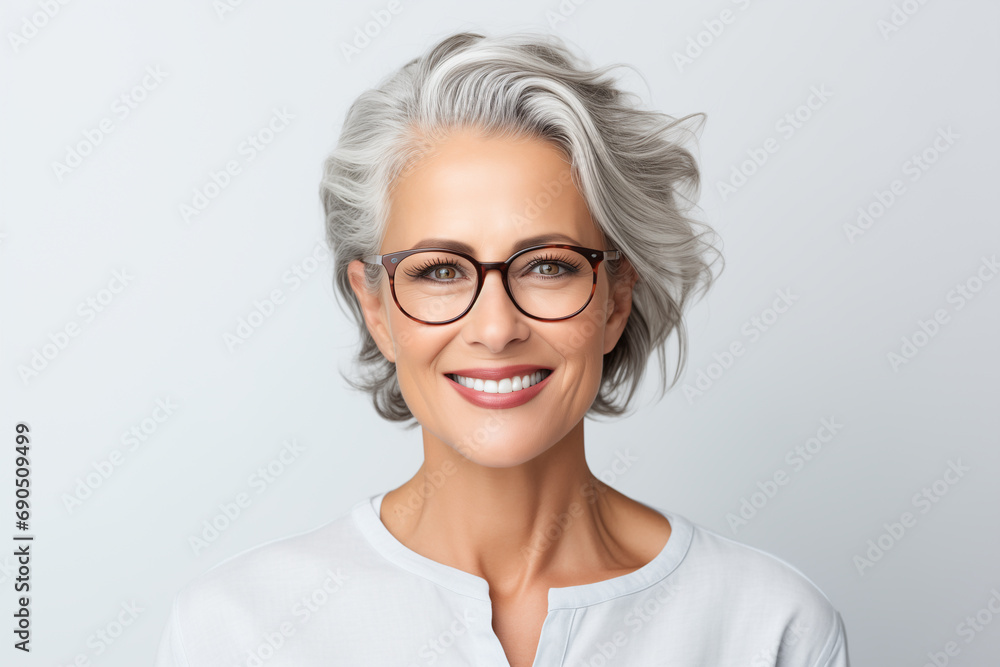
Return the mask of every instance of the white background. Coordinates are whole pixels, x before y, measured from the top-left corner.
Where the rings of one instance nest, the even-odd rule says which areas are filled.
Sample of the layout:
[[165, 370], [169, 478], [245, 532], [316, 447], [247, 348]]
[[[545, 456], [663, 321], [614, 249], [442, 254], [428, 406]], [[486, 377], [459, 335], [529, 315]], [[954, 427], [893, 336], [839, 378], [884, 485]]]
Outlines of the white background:
[[[307, 261], [324, 236], [318, 190], [322, 159], [335, 144], [346, 108], [357, 95], [449, 33], [464, 29], [492, 34], [523, 29], [557, 33], [594, 64], [628, 63], [618, 74], [650, 107], [678, 117], [703, 110], [709, 115], [697, 153], [704, 173], [700, 217], [719, 231], [727, 266], [716, 286], [690, 313], [691, 353], [685, 378], [659, 403], [650, 377], [631, 417], [611, 422], [587, 421], [588, 459], [597, 474], [621, 453], [638, 459], [612, 484], [627, 494], [788, 560], [815, 581], [844, 616], [853, 664], [920, 666], [954, 640], [953, 665], [992, 665], [1000, 651], [1000, 617], [970, 636], [957, 626], [1000, 599], [997, 388], [1000, 279], [976, 282], [977, 271], [1000, 251], [997, 217], [998, 4], [982, 1], [894, 2], [640, 2], [528, 3], [408, 2], [351, 58], [342, 51], [387, 3], [249, 2], [221, 14], [211, 2], [70, 2], [46, 18], [39, 2], [3, 3], [0, 271], [0, 518], [0, 609], [9, 626], [15, 603], [12, 545], [15, 423], [32, 428], [32, 653], [23, 655], [5, 630], [0, 664], [65, 665], [83, 656], [97, 666], [150, 664], [175, 591], [211, 565], [256, 544], [323, 524], [363, 498], [399, 485], [420, 465], [420, 432], [385, 423], [340, 377], [356, 353], [356, 333], [333, 297], [330, 259], [316, 266]], [[188, 540], [243, 491], [253, 503], [197, 555]], [[179, 211], [232, 159], [241, 172], [188, 222]], [[234, 350], [224, 339], [275, 289], [284, 301]], [[742, 527], [726, 519], [781, 469], [789, 478]], [[252, 486], [250, 478], [292, 439], [304, 450], [271, 484]], [[897, 179], [905, 190], [852, 241], [844, 230]], [[815, 436], [824, 417], [844, 426], [798, 470], [785, 455]], [[780, 146], [734, 193], [718, 189], [769, 137]], [[267, 126], [276, 108], [295, 116], [252, 161], [240, 144]], [[940, 308], [948, 320], [901, 366], [888, 361]], [[951, 461], [969, 469], [934, 504], [914, 505], [914, 495], [942, 478]], [[797, 300], [754, 341], [742, 329], [754, 317], [765, 317], [779, 289]], [[121, 435], [152, 417], [158, 398], [178, 407], [132, 450]], [[113, 127], [69, 172], [55, 168], [106, 119]], [[124, 602], [143, 609], [112, 645], [94, 639], [119, 616]], [[723, 371], [709, 366], [736, 340], [747, 350]], [[896, 540], [885, 531], [908, 510], [917, 521]], [[891, 548], [868, 568], [856, 563], [880, 539]], [[716, 376], [702, 395], [685, 397], [700, 371]], [[916, 178], [906, 163], [927, 150], [934, 162]], [[101, 483], [81, 502], [66, 504], [88, 477]], [[776, 124], [796, 111], [805, 119], [790, 137]], [[959, 308], [953, 289], [965, 283], [979, 291]], [[96, 473], [117, 448], [121, 456], [107, 480]], [[728, 9], [733, 19], [713, 36], [706, 26]], [[941, 153], [932, 149], [938, 130], [957, 136]], [[286, 279], [296, 267], [316, 269], [298, 284]], [[101, 312], [86, 316], [86, 299], [105, 299]], [[142, 98], [122, 118], [119, 97]], [[831, 93], [806, 108], [813, 86]], [[147, 67], [165, 74], [141, 89]], [[697, 56], [679, 66], [674, 56], [689, 48]], [[112, 280], [116, 271], [132, 276], [124, 287]], [[55, 342], [75, 322], [77, 335]]]

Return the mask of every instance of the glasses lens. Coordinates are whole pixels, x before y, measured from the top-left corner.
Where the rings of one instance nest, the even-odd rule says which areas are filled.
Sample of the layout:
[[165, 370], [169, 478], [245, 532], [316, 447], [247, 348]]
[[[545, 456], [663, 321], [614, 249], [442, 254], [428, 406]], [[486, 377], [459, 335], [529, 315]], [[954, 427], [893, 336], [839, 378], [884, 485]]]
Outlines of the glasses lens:
[[508, 272], [508, 281], [515, 300], [524, 310], [534, 316], [549, 319], [558, 319], [573, 315], [587, 304], [592, 292], [594, 273], [591, 265], [586, 257], [574, 251], [561, 248], [543, 248], [522, 254], [515, 259]]
[[[527, 314], [546, 319], [558, 319], [573, 315], [584, 307], [590, 298], [593, 284], [593, 270], [587, 258], [575, 251], [559, 248], [543, 248], [519, 255], [509, 267], [508, 280], [515, 301]], [[396, 298], [403, 311], [419, 320], [430, 323], [446, 322], [457, 317], [466, 310], [475, 297], [478, 277], [475, 267], [464, 257], [445, 251], [429, 251], [412, 254], [401, 261], [395, 272], [394, 283]]]
[[448, 252], [429, 251], [412, 254], [401, 260], [395, 272], [394, 285], [396, 298], [402, 310], [411, 316], [428, 323], [445, 322], [458, 316], [468, 307], [475, 295], [478, 277], [475, 267], [463, 257]]

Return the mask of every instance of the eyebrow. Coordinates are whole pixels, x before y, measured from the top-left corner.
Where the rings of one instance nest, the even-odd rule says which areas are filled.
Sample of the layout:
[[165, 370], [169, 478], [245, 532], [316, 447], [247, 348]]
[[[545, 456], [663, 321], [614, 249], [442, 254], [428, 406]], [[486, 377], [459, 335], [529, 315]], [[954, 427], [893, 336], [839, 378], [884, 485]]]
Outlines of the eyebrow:
[[[514, 244], [513, 253], [524, 248], [547, 243], [564, 243], [577, 246], [582, 245], [578, 240], [561, 233], [550, 233], [521, 239]], [[441, 248], [460, 251], [475, 256], [474, 248], [462, 242], [446, 238], [427, 238], [418, 242], [413, 248]]]

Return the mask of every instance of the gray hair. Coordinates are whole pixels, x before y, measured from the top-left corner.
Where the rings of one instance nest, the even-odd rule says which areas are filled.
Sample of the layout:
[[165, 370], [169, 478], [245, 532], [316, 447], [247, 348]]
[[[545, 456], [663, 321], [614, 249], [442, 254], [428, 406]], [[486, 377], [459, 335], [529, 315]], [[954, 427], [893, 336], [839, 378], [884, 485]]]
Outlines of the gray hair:
[[[357, 98], [348, 110], [338, 144], [325, 162], [320, 194], [325, 210], [326, 238], [334, 257], [334, 283], [339, 299], [347, 304], [361, 336], [359, 380], [340, 373], [351, 386], [370, 393], [376, 412], [386, 420], [403, 421], [414, 419], [400, 391], [394, 364], [385, 359], [366, 327], [361, 307], [350, 287], [349, 262], [379, 251], [388, 220], [388, 203], [394, 182], [453, 129], [472, 126], [489, 136], [543, 138], [560, 148], [571, 161], [573, 182], [587, 202], [592, 218], [612, 248], [618, 249], [639, 276], [632, 293], [632, 310], [618, 345], [604, 356], [601, 389], [587, 414], [622, 416], [641, 382], [650, 353], [656, 349], [660, 375], [660, 398], [666, 391], [665, 341], [676, 330], [679, 360], [670, 387], [681, 377], [687, 356], [687, 336], [681, 314], [688, 299], [706, 291], [714, 280], [707, 256], [723, 257], [707, 238], [715, 232], [687, 215], [699, 197], [700, 177], [694, 156], [682, 146], [681, 135], [696, 135], [706, 117], [702, 112], [679, 119], [639, 108], [638, 97], [619, 89], [608, 73], [619, 64], [592, 70], [555, 36], [522, 32], [492, 38], [468, 32], [450, 35]], [[365, 264], [368, 289], [377, 290], [384, 275], [383, 267]], [[628, 269], [622, 259], [605, 262], [611, 282]], [[683, 124], [695, 118], [693, 129]]]

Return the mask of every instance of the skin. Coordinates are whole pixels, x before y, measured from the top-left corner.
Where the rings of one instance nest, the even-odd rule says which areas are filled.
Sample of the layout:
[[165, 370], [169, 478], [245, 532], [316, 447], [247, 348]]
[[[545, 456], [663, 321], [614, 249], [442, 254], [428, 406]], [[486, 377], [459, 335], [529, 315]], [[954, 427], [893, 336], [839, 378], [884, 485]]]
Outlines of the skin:
[[[433, 326], [410, 320], [394, 305], [385, 276], [377, 293], [364, 289], [363, 264], [356, 260], [348, 266], [351, 284], [363, 310], [366, 324], [384, 356], [395, 364], [402, 395], [422, 428], [424, 462], [414, 477], [384, 496], [380, 517], [392, 536], [414, 552], [487, 580], [493, 605], [493, 627], [512, 667], [531, 667], [547, 610], [548, 589], [596, 582], [627, 574], [645, 565], [663, 549], [672, 531], [667, 518], [600, 482], [587, 466], [584, 445], [584, 416], [599, 392], [603, 356], [616, 346], [629, 316], [636, 275], [629, 265], [616, 285], [611, 285], [602, 262], [594, 297], [583, 312], [567, 320], [545, 323], [520, 314], [505, 292], [498, 272], [490, 270], [473, 309], [455, 323]], [[573, 241], [556, 241], [598, 249], [608, 248], [581, 195], [569, 178], [570, 163], [556, 146], [538, 138], [488, 138], [469, 128], [458, 128], [394, 183], [388, 228], [379, 253], [415, 248], [426, 238], [445, 238], [468, 243], [479, 261], [500, 261], [527, 245], [518, 241], [541, 234], [565, 234]], [[554, 369], [546, 387], [533, 399], [516, 408], [492, 410], [473, 405], [460, 396], [444, 373], [463, 368], [504, 366], [525, 363]], [[562, 189], [533, 217], [526, 216], [528, 202], [545, 203], [556, 182]]]

